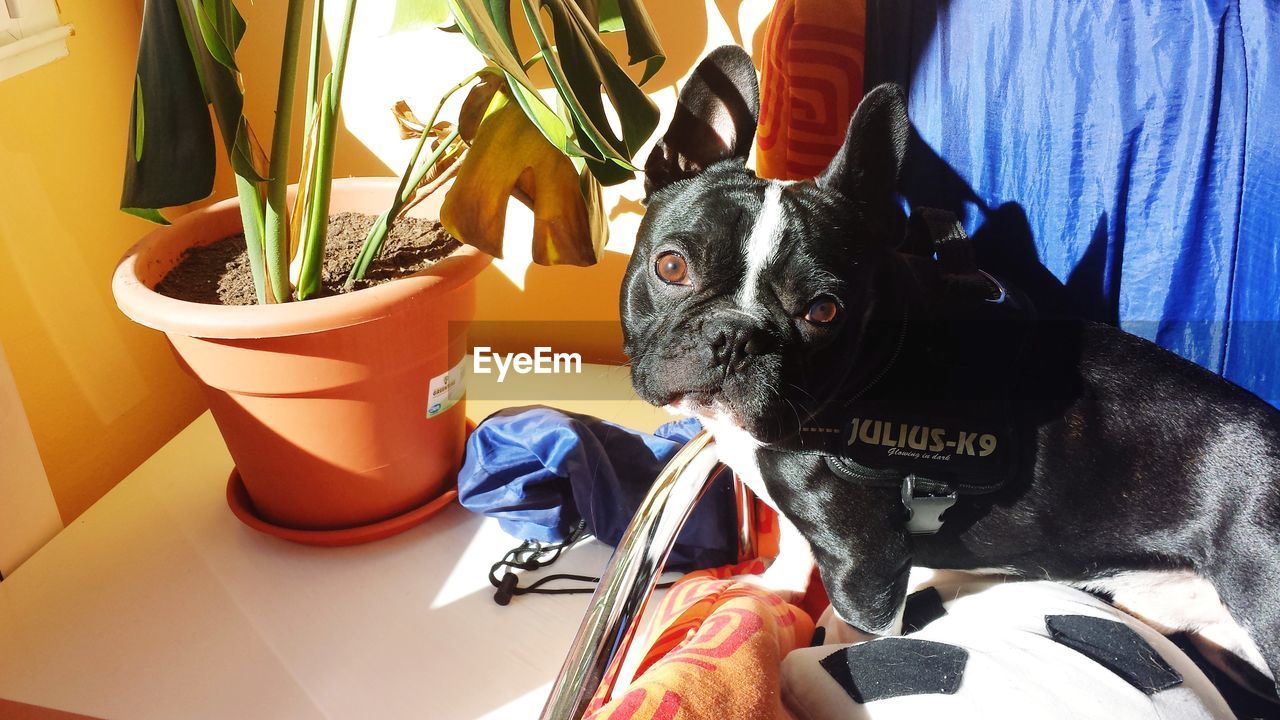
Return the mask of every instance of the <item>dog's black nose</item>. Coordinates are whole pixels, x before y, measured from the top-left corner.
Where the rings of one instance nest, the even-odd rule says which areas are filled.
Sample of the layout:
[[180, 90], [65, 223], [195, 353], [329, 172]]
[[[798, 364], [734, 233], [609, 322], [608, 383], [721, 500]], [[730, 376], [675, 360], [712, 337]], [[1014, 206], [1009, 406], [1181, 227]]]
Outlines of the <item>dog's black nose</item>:
[[766, 330], [758, 328], [738, 327], [719, 330], [711, 340], [712, 362], [728, 371], [738, 370], [750, 357], [764, 355], [775, 349], [779, 342]]
[[762, 355], [767, 353], [774, 349], [777, 343], [772, 335], [763, 329], [753, 329], [745, 332], [741, 337], [741, 348], [740, 353], [747, 355]]

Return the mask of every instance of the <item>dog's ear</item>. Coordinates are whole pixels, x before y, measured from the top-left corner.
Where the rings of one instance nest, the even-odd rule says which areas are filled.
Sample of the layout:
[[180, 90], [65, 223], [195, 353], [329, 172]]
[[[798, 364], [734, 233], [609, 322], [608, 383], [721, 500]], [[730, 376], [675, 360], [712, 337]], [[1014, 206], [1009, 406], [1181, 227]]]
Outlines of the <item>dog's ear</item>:
[[674, 182], [694, 176], [715, 162], [735, 157], [745, 163], [753, 141], [759, 113], [759, 87], [755, 69], [749, 56], [741, 47], [726, 45], [714, 50], [701, 61], [681, 91], [672, 122], [649, 156], [644, 166], [646, 200], [653, 192]]
[[880, 85], [869, 92], [860, 103], [850, 121], [843, 144], [828, 166], [816, 179], [819, 186], [839, 192], [849, 198], [880, 207], [885, 203], [893, 203], [898, 179], [906, 151], [910, 130], [903, 90], [899, 85], [889, 83]]

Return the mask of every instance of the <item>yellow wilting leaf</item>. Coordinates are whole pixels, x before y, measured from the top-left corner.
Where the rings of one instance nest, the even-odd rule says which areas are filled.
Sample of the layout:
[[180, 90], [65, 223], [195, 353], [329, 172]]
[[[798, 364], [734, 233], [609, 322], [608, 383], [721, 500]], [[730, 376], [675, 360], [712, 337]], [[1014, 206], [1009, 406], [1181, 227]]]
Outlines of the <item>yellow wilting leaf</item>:
[[479, 81], [468, 93], [460, 107], [458, 126], [461, 138], [469, 144], [474, 141], [479, 125], [490, 109], [495, 93], [502, 92], [509, 95], [507, 83], [501, 74], [496, 72], [482, 72]]
[[532, 253], [535, 262], [543, 265], [564, 264], [584, 266], [596, 263], [604, 241], [604, 223], [589, 214], [584, 192], [596, 193], [599, 189], [592, 184], [580, 184], [580, 176], [572, 161], [545, 139], [520, 108], [504, 93], [496, 94], [441, 208], [441, 222], [455, 238], [501, 258], [507, 200], [517, 190], [529, 199], [534, 215]]

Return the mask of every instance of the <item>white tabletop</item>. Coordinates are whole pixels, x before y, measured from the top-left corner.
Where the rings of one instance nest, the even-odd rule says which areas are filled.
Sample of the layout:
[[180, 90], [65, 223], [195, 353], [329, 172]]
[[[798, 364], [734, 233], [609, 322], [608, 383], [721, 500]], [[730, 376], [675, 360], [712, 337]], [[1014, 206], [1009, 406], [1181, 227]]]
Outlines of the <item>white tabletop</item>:
[[[522, 596], [505, 608], [495, 605], [487, 578], [488, 567], [516, 543], [495, 524], [455, 505], [422, 525], [388, 540], [349, 548], [314, 548], [266, 537], [240, 524], [226, 507], [225, 488], [231, 462], [209, 414], [198, 419], [0, 584], [0, 698], [104, 718], [535, 718], [585, 610], [589, 596]], [[555, 403], [649, 430], [665, 419], [658, 411], [635, 401]], [[545, 572], [600, 573], [611, 549], [588, 540]], [[618, 397], [626, 383], [625, 369], [584, 367], [584, 379], [608, 388], [597, 397]], [[474, 402], [467, 413], [478, 421], [503, 403]]]

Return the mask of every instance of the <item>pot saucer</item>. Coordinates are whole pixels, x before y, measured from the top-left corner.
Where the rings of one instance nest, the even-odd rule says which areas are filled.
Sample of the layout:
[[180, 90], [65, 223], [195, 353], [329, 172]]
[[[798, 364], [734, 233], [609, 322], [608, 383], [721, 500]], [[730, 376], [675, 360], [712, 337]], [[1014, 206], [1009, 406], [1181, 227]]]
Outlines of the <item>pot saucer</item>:
[[450, 488], [441, 495], [424, 504], [392, 518], [361, 526], [330, 530], [305, 530], [283, 527], [270, 523], [258, 516], [238, 471], [233, 468], [227, 486], [227, 502], [234, 515], [247, 526], [260, 532], [293, 542], [310, 545], [331, 547], [354, 545], [381, 540], [409, 529], [425, 521], [453, 503], [457, 497], [457, 488]]

